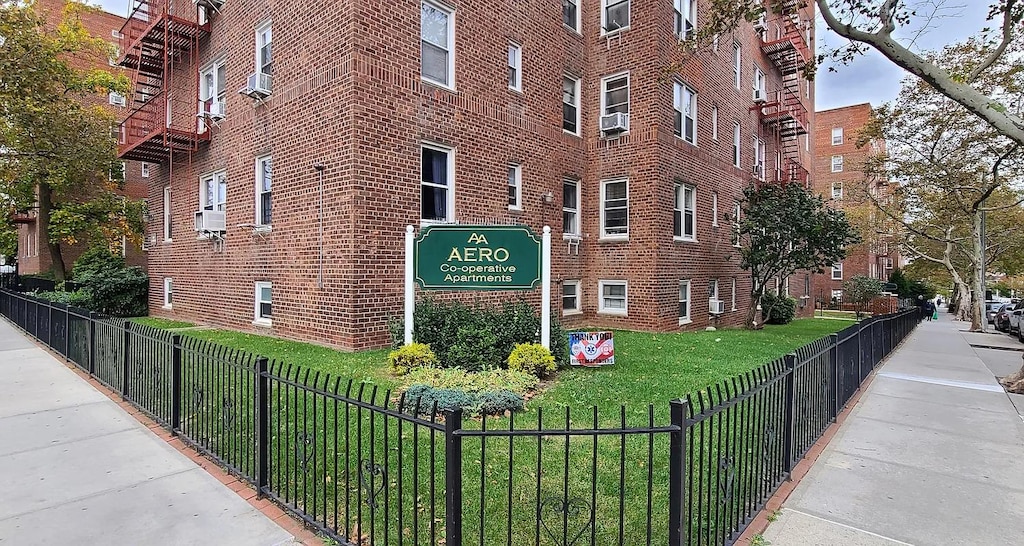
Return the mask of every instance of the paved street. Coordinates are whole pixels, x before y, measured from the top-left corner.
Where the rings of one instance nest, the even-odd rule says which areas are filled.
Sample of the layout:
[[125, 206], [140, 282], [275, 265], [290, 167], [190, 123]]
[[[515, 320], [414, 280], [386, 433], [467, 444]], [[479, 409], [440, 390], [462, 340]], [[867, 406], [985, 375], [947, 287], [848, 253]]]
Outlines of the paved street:
[[[841, 545], [1021, 545], [1020, 522], [1024, 517], [1024, 424], [1016, 408], [1024, 408], [1024, 397], [1008, 397], [994, 378], [1020, 369], [1023, 344], [1004, 336], [962, 333], [969, 325], [950, 321], [947, 313], [937, 322], [924, 322], [882, 368], [829, 446], [796, 488], [776, 520], [763, 535], [775, 546]], [[975, 344], [1003, 349], [971, 347]]]
[[0, 544], [14, 546], [63, 544], [130, 545], [229, 545], [250, 546], [292, 544], [292, 536], [193, 462], [164, 442], [89, 384], [11, 327], [6, 321], [0, 320], [0, 487]]

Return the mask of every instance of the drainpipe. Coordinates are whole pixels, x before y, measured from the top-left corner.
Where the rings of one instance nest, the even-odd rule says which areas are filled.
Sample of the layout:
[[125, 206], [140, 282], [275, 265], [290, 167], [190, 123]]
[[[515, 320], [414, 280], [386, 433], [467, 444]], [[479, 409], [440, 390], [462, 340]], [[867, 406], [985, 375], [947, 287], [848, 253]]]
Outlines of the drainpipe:
[[316, 163], [313, 168], [318, 172], [319, 184], [319, 195], [318, 216], [319, 234], [318, 238], [319, 252], [318, 276], [317, 285], [320, 290], [324, 288], [323, 272], [324, 256], [324, 242], [323, 209], [324, 195], [323, 172], [325, 168], [324, 164]]

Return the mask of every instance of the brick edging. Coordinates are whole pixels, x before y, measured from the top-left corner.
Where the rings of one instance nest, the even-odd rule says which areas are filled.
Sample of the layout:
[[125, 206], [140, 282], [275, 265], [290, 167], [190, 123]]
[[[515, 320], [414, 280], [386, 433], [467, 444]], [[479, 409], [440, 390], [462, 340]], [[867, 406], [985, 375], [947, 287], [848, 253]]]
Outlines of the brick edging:
[[33, 337], [27, 336], [32, 342], [87, 382], [96, 390], [106, 396], [167, 444], [184, 455], [218, 481], [226, 486], [272, 521], [294, 537], [298, 544], [306, 546], [323, 546], [323, 540], [313, 532], [306, 528], [304, 523], [290, 515], [267, 498], [258, 498], [257, 493], [247, 482], [242, 481], [230, 474], [216, 463], [185, 443], [128, 401], [122, 399], [120, 394], [101, 383], [85, 371]]

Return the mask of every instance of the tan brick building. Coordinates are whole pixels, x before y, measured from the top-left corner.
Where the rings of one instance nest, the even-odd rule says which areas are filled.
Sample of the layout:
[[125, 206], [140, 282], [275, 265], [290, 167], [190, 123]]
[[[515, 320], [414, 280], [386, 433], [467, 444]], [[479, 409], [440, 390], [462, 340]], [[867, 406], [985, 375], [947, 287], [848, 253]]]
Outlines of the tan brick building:
[[[814, 190], [825, 198], [831, 206], [845, 210], [861, 224], [867, 226], [880, 226], [882, 218], [873, 208], [870, 200], [864, 192], [869, 191], [878, 198], [883, 198], [890, 190], [887, 179], [864, 175], [864, 167], [869, 158], [885, 151], [885, 141], [876, 139], [858, 146], [862, 131], [871, 120], [872, 106], [865, 103], [816, 112], [814, 132], [815, 158]], [[830, 304], [834, 298], [841, 300], [843, 283], [855, 276], [868, 276], [886, 281], [894, 268], [901, 265], [898, 249], [892, 236], [865, 227], [861, 234], [864, 242], [849, 248], [847, 258], [821, 275], [815, 275], [814, 298]]]
[[[551, 2], [501, 2], [478, 0], [358, 0], [344, 4], [202, 2], [197, 16], [191, 3], [146, 0], [129, 20], [122, 40], [123, 64], [138, 71], [134, 113], [123, 124], [123, 158], [162, 163], [151, 183], [151, 305], [152, 314], [358, 349], [387, 343], [387, 318], [402, 313], [403, 228], [436, 222], [529, 224], [538, 234], [544, 224], [553, 227], [553, 301], [562, 323], [665, 331], [740, 324], [748, 302], [749, 280], [738, 267], [731, 226], [741, 189], [757, 179], [806, 182], [814, 92], [797, 70], [811, 54], [813, 15], [796, 12], [796, 1], [781, 2], [790, 15], [771, 15], [756, 29], [746, 25], [691, 57], [677, 76], [666, 76], [663, 68], [682, 59], [677, 36], [700, 26], [709, 5], [685, 0], [607, 0]], [[510, 299], [523, 293], [476, 293], [470, 296]], [[723, 302], [724, 313], [711, 315], [709, 299]]]
[[[35, 274], [49, 271], [53, 263], [46, 247], [45, 234], [41, 233], [36, 218], [36, 213], [33, 209], [26, 214], [18, 215], [18, 269], [20, 274]], [[80, 19], [83, 26], [91, 36], [109, 41], [114, 47], [119, 45], [120, 30], [126, 18], [105, 12], [97, 8], [90, 8], [80, 12]], [[148, 178], [154, 174], [156, 165], [147, 165], [134, 161], [124, 161], [124, 189], [122, 193], [131, 199], [145, 199], [148, 195]], [[91, 55], [80, 54], [70, 60], [71, 65], [79, 69], [101, 68], [115, 72], [128, 73], [116, 64], [113, 59]], [[66, 0], [37, 0], [36, 7], [45, 18], [49, 27], [54, 29], [62, 21]], [[86, 97], [83, 102], [90, 105], [100, 104], [108, 107], [119, 117], [127, 116], [129, 103], [125, 97], [113, 92], [105, 96]], [[146, 266], [146, 256], [139, 244], [126, 240], [122, 244], [124, 254], [129, 265]], [[69, 245], [61, 243], [62, 255], [66, 268], [70, 271], [74, 262], [87, 248], [84, 244]]]

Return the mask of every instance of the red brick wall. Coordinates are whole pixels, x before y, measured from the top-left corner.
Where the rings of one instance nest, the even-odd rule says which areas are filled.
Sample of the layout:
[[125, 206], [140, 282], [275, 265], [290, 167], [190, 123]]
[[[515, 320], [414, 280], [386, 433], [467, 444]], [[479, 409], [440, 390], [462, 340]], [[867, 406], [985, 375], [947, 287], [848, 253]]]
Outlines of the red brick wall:
[[[672, 87], [661, 70], [678, 56], [671, 33], [672, 2], [633, 0], [631, 28], [612, 38], [600, 37], [598, 2], [582, 2], [582, 36], [562, 26], [558, 2], [509, 4], [482, 0], [456, 1], [456, 93], [419, 80], [419, 2], [366, 0], [348, 5], [268, 4], [244, 1], [226, 3], [201, 44], [199, 67], [216, 58], [225, 58], [228, 76], [227, 115], [198, 153], [167, 163], [149, 186], [154, 221], [148, 233], [163, 240], [160, 219], [164, 184], [171, 187], [175, 238], [150, 250], [151, 310], [157, 315], [357, 349], [386, 344], [386, 319], [401, 313], [404, 227], [419, 224], [420, 145], [432, 141], [455, 149], [456, 219], [463, 223], [501, 222], [553, 227], [553, 315], [558, 316], [562, 280], [581, 279], [582, 314], [563, 318], [568, 324], [669, 331], [678, 330], [677, 301], [679, 279], [692, 279], [690, 329], [713, 324], [706, 310], [708, 279], [720, 278], [720, 298], [730, 302], [730, 279], [737, 277], [737, 311], [724, 314], [716, 325], [740, 325], [749, 299], [749, 279], [739, 268], [726, 215], [750, 178], [753, 133], [758, 130], [768, 142], [768, 158], [774, 158], [773, 138], [750, 109], [753, 59], [768, 73], [770, 91], [782, 78], [760, 53], [757, 37], [748, 26], [737, 34], [743, 46], [742, 89], [732, 87], [732, 38], [722, 37], [719, 53], [705, 52], [687, 62], [680, 78], [698, 91], [698, 146], [687, 144], [672, 134]], [[190, 223], [198, 204], [199, 175], [227, 169], [227, 232], [222, 247], [196, 239]], [[613, 139], [601, 138], [598, 129], [601, 77], [628, 70], [630, 74], [630, 134]], [[274, 95], [260, 105], [234, 92], [254, 68], [254, 28], [272, 17], [275, 44]], [[600, 181], [617, 177], [629, 177], [629, 241], [600, 240]], [[254, 222], [255, 157], [272, 152], [274, 164], [273, 230], [256, 236], [248, 226]], [[673, 186], [679, 180], [697, 186], [697, 243], [674, 242], [672, 235]], [[578, 254], [570, 254], [561, 232], [562, 178], [580, 179], [582, 238]], [[566, 72], [582, 78], [581, 137], [561, 131], [561, 79]], [[598, 314], [598, 281], [628, 281], [628, 317]], [[273, 281], [274, 319], [270, 329], [253, 326], [254, 281]], [[506, 89], [507, 42], [523, 45], [524, 80], [522, 94]], [[523, 211], [509, 212], [506, 199], [506, 167], [511, 161], [523, 166]], [[319, 287], [319, 180], [314, 165], [322, 163], [324, 204], [323, 287]], [[471, 293], [463, 297], [500, 301], [523, 296], [539, 303], [539, 292]], [[742, 123], [742, 169], [731, 166], [733, 120]], [[161, 309], [164, 277], [174, 278], [174, 309]], [[171, 75], [177, 82], [194, 80], [196, 67], [183, 67]], [[719, 107], [719, 139], [711, 139], [711, 105]], [[711, 195], [719, 194], [719, 227], [712, 227]], [[802, 293], [802, 280], [794, 280], [793, 294]]]

